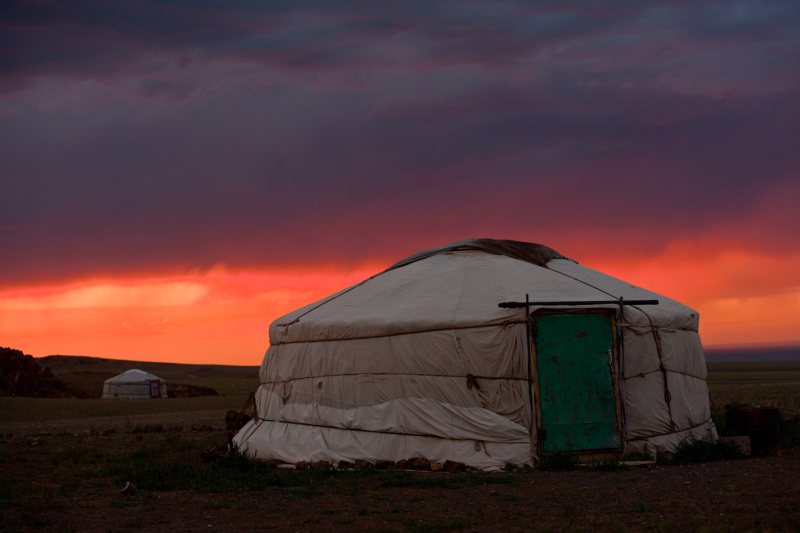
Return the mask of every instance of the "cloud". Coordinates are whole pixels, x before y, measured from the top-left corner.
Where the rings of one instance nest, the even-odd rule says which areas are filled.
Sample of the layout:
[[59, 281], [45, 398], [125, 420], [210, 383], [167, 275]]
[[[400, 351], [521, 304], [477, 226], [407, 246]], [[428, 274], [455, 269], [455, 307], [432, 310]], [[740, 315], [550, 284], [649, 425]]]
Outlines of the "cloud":
[[775, 3], [764, 9], [749, 3], [694, 4], [502, 3], [303, 4], [78, 2], [7, 4], [0, 25], [0, 247], [10, 251], [0, 266], [3, 286], [57, 279], [189, 271], [222, 264], [238, 267], [333, 263], [391, 262], [416, 249], [472, 235], [507, 237], [544, 242], [568, 254], [594, 253], [593, 242], [614, 250], [665, 250], [675, 241], [733, 235], [732, 245], [774, 252], [796, 248], [800, 227], [787, 201], [800, 166], [793, 139], [800, 116], [796, 24], [799, 12], [794, 3]]
[[[571, 3], [481, 2], [405, 2], [392, 5], [338, 2], [255, 4], [251, 2], [76, 2], [10, 2], [5, 8], [2, 26], [0, 77], [8, 91], [20, 86], [8, 80], [60, 76], [106, 80], [155, 72], [171, 63], [243, 62], [268, 71], [360, 75], [393, 70], [416, 71], [470, 64], [500, 71], [526, 60], [581, 62], [597, 72], [653, 78], [697, 73], [696, 65], [703, 64], [707, 79], [749, 71], [751, 67], [776, 73], [788, 61], [797, 68], [795, 24], [800, 14], [795, 2], [775, 2], [767, 6], [745, 2], [708, 4]], [[724, 53], [735, 58], [735, 62], [725, 62]], [[768, 59], [777, 52], [782, 61]]]
[[57, 353], [99, 355], [142, 360], [239, 364], [257, 364], [267, 342], [267, 327], [272, 317], [282, 314], [375, 273], [373, 269], [349, 271], [331, 269], [326, 272], [310, 270], [228, 270], [220, 268], [176, 276], [140, 277], [118, 277], [112, 280], [88, 278], [66, 284], [20, 287], [0, 292], [0, 337], [4, 342], [40, 356]]
[[187, 282], [170, 282], [168, 283], [147, 283], [134, 286], [125, 286], [109, 283], [102, 283], [66, 289], [54, 294], [29, 296], [14, 296], [0, 300], [0, 311], [94, 308], [125, 307], [166, 307], [191, 305], [203, 297], [207, 291], [201, 284]]

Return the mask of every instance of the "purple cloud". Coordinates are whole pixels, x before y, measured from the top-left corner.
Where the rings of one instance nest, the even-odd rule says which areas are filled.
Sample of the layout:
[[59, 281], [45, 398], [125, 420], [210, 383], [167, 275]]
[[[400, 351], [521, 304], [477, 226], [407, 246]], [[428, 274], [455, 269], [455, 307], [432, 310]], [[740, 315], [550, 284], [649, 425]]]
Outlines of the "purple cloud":
[[[328, 260], [348, 262], [373, 257], [392, 259], [415, 248], [474, 235], [538, 240], [555, 246], [589, 233], [658, 246], [697, 234], [699, 228], [724, 228], [748, 236], [747, 245], [791, 248], [799, 245], [797, 218], [781, 207], [776, 218], [763, 217], [764, 202], [777, 202], [774, 191], [792, 190], [800, 165], [795, 144], [800, 115], [797, 25], [800, 11], [795, 3], [638, 4], [468, 3], [329, 4], [165, 3], [8, 3], [0, 20], [0, 247], [15, 251], [1, 265], [2, 285], [95, 273], [203, 268], [220, 263], [243, 266]], [[783, 222], [769, 231], [781, 238], [762, 243], [744, 227], [767, 228], [777, 220]]]

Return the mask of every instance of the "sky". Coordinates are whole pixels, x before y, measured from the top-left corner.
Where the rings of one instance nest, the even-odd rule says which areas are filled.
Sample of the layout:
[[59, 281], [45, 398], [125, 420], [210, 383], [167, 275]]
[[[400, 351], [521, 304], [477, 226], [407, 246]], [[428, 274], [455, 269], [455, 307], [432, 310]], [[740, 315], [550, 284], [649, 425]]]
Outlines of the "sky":
[[2, 2], [0, 9], [0, 343], [36, 355], [75, 354], [132, 359], [257, 365], [268, 347], [268, 324], [284, 313], [378, 272], [414, 251], [469, 237], [506, 238], [545, 244], [583, 264], [679, 300], [701, 312], [700, 332], [705, 346], [800, 343], [800, 2], [659, 2], [453, 2], [54, 1]]

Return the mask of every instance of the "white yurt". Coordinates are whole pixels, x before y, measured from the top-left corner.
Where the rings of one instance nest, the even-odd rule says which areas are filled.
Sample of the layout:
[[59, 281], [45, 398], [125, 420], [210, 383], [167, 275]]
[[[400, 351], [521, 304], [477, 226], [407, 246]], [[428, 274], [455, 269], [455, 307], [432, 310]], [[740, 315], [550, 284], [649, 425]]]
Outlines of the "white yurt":
[[710, 412], [705, 360], [698, 330], [699, 314], [685, 305], [578, 264], [543, 245], [504, 240], [470, 239], [414, 254], [373, 277], [277, 319], [270, 325], [270, 345], [262, 364], [255, 399], [256, 416], [234, 438], [241, 451], [257, 458], [295, 463], [305, 461], [395, 461], [419, 457], [434, 461], [455, 461], [486, 470], [537, 462], [544, 454], [565, 453], [594, 457], [620, 457], [630, 452], [659, 453], [673, 451], [684, 438], [716, 438]]
[[145, 371], [137, 369], [131, 369], [109, 379], [104, 382], [102, 399], [152, 399], [167, 398], [167, 382], [161, 378]]

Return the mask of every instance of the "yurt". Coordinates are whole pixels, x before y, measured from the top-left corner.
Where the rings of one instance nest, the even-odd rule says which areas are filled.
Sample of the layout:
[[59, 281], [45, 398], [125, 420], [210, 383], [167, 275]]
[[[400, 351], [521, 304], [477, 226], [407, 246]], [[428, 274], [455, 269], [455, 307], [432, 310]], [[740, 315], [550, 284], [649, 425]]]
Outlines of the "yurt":
[[167, 382], [157, 376], [139, 369], [132, 369], [104, 381], [102, 399], [150, 399], [167, 398]]
[[544, 245], [505, 240], [471, 239], [416, 253], [375, 276], [275, 320], [269, 328], [270, 345], [260, 369], [260, 385], [255, 394], [255, 416], [234, 438], [241, 451], [255, 458], [287, 462], [394, 461], [417, 458], [440, 462], [449, 460], [486, 470], [535, 463], [548, 454], [565, 453], [590, 458], [621, 457], [634, 451], [653, 454], [673, 451], [682, 440], [717, 438], [710, 414], [704, 355], [698, 331], [699, 314], [685, 305], [581, 265]]

